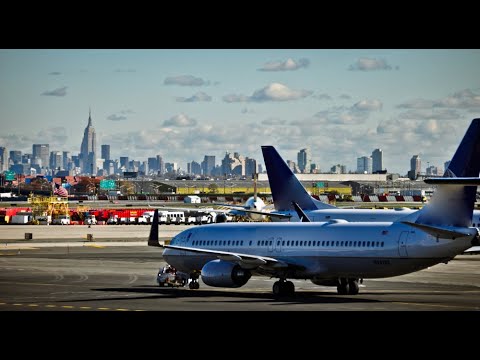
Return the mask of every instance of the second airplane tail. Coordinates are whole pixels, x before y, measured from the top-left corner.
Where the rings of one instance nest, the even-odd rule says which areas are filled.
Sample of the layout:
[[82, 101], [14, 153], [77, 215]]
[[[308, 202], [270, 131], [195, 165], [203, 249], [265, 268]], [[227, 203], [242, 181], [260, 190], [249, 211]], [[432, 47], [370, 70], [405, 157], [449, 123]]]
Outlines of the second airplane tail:
[[275, 208], [278, 211], [293, 210], [292, 202], [297, 203], [300, 208], [304, 210], [313, 210], [320, 209], [335, 208], [335, 206], [329, 205], [315, 199], [310, 195], [273, 146], [262, 146], [262, 150], [271, 190]]

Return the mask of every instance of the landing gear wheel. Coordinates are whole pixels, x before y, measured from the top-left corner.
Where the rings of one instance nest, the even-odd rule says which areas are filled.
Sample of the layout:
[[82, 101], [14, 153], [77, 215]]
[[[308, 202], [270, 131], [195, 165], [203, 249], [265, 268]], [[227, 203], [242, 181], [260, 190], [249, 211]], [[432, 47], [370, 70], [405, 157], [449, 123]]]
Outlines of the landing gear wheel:
[[276, 281], [273, 285], [273, 294], [277, 296], [282, 295], [283, 291], [282, 292], [283, 288], [282, 283], [280, 281]]
[[349, 279], [348, 283], [349, 289], [348, 293], [351, 295], [357, 295], [359, 292], [359, 287], [358, 280], [356, 279]]
[[337, 291], [339, 295], [345, 295], [349, 294], [349, 284], [346, 278], [342, 278], [340, 279], [340, 283], [337, 287]]

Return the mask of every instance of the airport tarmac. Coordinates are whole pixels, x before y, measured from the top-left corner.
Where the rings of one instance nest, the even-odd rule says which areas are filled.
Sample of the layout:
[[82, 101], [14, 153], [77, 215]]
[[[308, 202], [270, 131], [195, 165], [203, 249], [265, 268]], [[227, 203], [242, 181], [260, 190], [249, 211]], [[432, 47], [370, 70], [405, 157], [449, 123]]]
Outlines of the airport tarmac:
[[[147, 241], [150, 230], [150, 225], [90, 225], [68, 225], [64, 226], [58, 225], [0, 225], [0, 248], [6, 244], [15, 243], [34, 243], [40, 241], [54, 242], [57, 241], [87, 241], [87, 234], [91, 234], [94, 241]], [[200, 225], [159, 225], [159, 239], [171, 238], [180, 232], [192, 226], [202, 226]], [[32, 233], [32, 240], [25, 240], [25, 233]]]
[[[157, 271], [164, 263], [161, 249], [149, 247], [140, 241], [131, 243], [125, 242], [119, 247], [114, 242], [94, 243], [75, 243], [79, 246], [70, 246], [68, 242], [61, 246], [52, 247], [48, 242], [32, 243], [30, 247], [0, 249], [0, 311], [181, 311], [218, 311], [222, 310], [241, 311], [429, 311], [478, 311], [480, 307], [480, 255], [462, 255], [447, 264], [440, 264], [412, 274], [384, 279], [370, 280], [366, 279], [360, 289], [360, 294], [355, 296], [339, 296], [333, 287], [316, 286], [309, 281], [294, 280], [296, 291], [294, 296], [275, 298], [272, 293], [273, 279], [262, 277], [252, 277], [244, 287], [233, 289], [208, 287], [201, 282], [199, 291], [186, 288], [159, 288], [156, 282]], [[130, 226], [146, 232], [140, 226]]]

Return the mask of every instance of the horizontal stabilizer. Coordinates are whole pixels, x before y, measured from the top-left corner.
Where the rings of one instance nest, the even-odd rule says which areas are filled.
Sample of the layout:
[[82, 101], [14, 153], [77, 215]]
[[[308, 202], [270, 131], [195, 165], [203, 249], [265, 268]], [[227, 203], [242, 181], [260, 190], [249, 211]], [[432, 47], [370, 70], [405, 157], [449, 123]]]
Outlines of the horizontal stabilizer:
[[292, 203], [297, 214], [301, 222], [311, 222], [311, 221], [305, 213], [299, 206], [296, 202], [292, 201]]
[[428, 178], [423, 181], [428, 184], [447, 185], [472, 186], [476, 186], [480, 185], [480, 178], [476, 177], [471, 177], [451, 178], [443, 177], [441, 178]]
[[400, 221], [403, 223], [408, 225], [419, 229], [426, 232], [434, 237], [447, 238], [456, 239], [454, 238], [472, 236], [476, 234], [469, 233], [465, 228], [459, 228], [461, 229], [443, 227], [430, 225], [421, 224], [407, 221]]

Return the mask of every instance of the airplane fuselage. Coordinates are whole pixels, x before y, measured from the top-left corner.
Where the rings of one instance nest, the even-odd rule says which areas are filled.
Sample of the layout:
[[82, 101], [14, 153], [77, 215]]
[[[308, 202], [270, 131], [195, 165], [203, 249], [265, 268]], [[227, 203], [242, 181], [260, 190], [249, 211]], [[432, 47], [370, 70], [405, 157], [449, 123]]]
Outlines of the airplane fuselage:
[[[270, 223], [220, 224], [208, 225], [185, 230], [172, 239], [171, 245], [269, 257], [293, 265], [286, 269], [256, 269], [257, 274], [276, 275], [283, 271], [288, 271], [288, 278], [307, 279], [327, 279], [341, 277], [350, 278], [378, 278], [395, 276], [417, 271], [442, 262], [446, 262], [470, 247], [473, 236], [451, 239], [436, 238], [422, 231], [405, 224], [385, 222], [351, 223], [340, 220], [330, 222], [294, 223]], [[166, 248], [163, 254], [166, 261], [181, 271], [188, 273], [201, 269], [207, 262], [217, 259], [216, 255]], [[476, 229], [472, 229], [471, 234], [476, 234]]]

